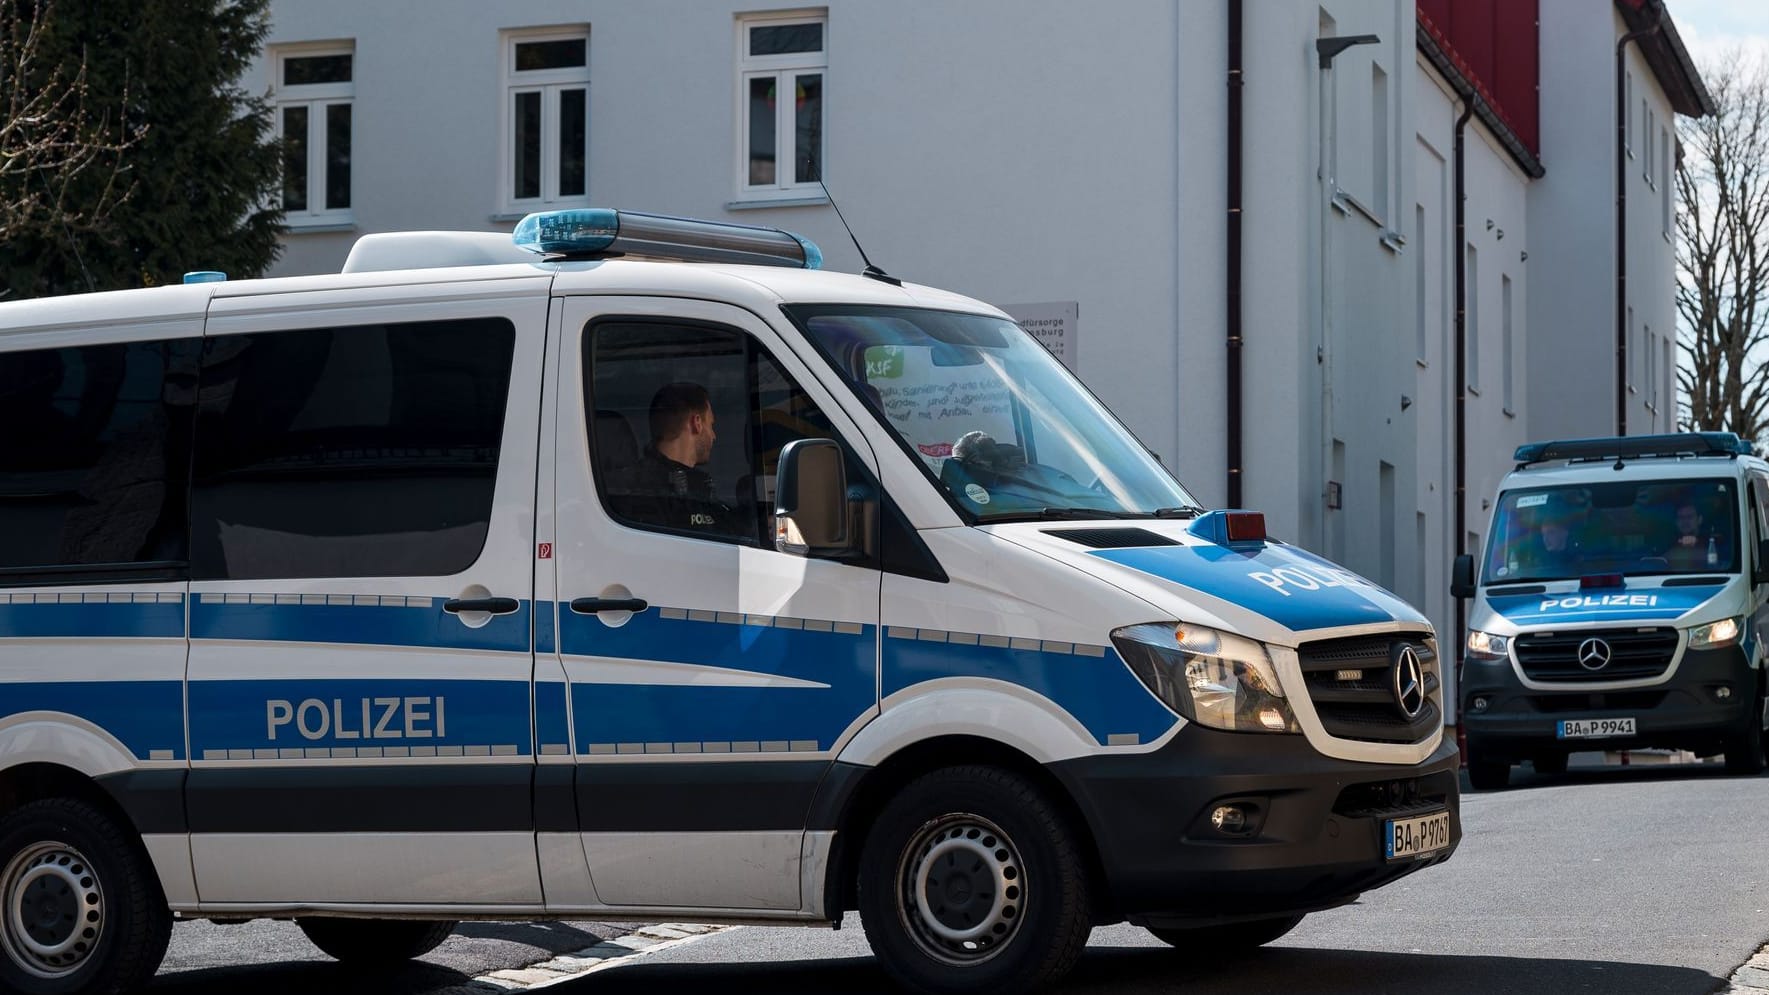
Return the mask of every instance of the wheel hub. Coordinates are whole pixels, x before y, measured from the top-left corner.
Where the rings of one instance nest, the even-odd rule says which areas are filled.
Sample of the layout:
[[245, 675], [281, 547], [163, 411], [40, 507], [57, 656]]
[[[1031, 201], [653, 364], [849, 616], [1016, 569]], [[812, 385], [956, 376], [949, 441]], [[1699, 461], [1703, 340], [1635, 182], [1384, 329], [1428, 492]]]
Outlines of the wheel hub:
[[36, 978], [59, 978], [70, 974], [82, 967], [95, 951], [104, 925], [103, 891], [88, 861], [76, 850], [62, 843], [42, 842], [23, 849], [7, 865], [0, 881], [0, 949], [18, 967]]
[[901, 868], [902, 913], [911, 936], [925, 952], [948, 964], [971, 965], [992, 958], [1016, 932], [1024, 906], [1025, 883], [1017, 850], [1000, 829], [981, 817], [965, 814], [938, 818], [920, 831], [906, 849]]

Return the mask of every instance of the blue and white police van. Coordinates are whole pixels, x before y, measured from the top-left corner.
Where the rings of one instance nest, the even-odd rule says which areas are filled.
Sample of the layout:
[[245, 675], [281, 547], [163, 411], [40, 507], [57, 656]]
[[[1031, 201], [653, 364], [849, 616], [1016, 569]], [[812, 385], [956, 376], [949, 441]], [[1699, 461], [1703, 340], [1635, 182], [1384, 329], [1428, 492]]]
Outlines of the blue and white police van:
[[1262, 515], [1207, 511], [1037, 342], [991, 306], [935, 289], [821, 271], [815, 245], [776, 230], [593, 209], [533, 216], [507, 234], [413, 233], [364, 236], [340, 275], [180, 285], [0, 306], [0, 795], [0, 988], [36, 994], [127, 990], [154, 974], [174, 919], [294, 919], [321, 949], [347, 962], [393, 961], [424, 954], [464, 918], [575, 918], [835, 925], [855, 910], [883, 964], [904, 985], [935, 992], [1020, 992], [1072, 966], [1093, 925], [1128, 920], [1181, 948], [1215, 954], [1276, 939], [1302, 918], [1448, 858], [1459, 841], [1456, 746], [1446, 740], [1435, 634], [1420, 612], [1359, 576], [1266, 535]]
[[1561, 773], [1571, 752], [1658, 747], [1724, 755], [1728, 771], [1747, 775], [1762, 772], [1769, 703], [1763, 628], [1769, 619], [1769, 465], [1731, 432], [1533, 442], [1515, 450], [1516, 468], [1501, 482], [1479, 570], [1472, 555], [1457, 558], [1452, 593], [1472, 599], [1460, 695], [1470, 781], [1476, 788], [1503, 788], [1513, 764], [1529, 762], [1541, 773]]

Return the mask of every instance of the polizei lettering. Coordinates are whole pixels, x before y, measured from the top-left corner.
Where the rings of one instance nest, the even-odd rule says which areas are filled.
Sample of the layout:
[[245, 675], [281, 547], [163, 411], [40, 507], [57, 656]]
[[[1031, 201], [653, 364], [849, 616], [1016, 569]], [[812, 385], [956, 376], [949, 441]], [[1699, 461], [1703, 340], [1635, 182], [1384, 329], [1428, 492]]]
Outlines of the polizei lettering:
[[1249, 572], [1248, 577], [1287, 597], [1292, 596], [1292, 589], [1303, 591], [1316, 591], [1326, 588], [1371, 586], [1366, 580], [1347, 570], [1312, 565], [1308, 566], [1285, 566], [1266, 571]]
[[279, 698], [266, 701], [267, 738], [272, 741], [295, 734], [308, 741], [318, 741], [330, 738], [338, 740], [390, 740], [437, 739], [446, 737], [445, 697], [441, 696], [391, 696], [355, 699], [307, 699], [296, 702]]
[[1658, 600], [1658, 595], [1634, 594], [1612, 594], [1597, 596], [1572, 596], [1544, 599], [1541, 603], [1540, 611], [1547, 611], [1551, 609], [1580, 609], [1606, 607], [1656, 607]]

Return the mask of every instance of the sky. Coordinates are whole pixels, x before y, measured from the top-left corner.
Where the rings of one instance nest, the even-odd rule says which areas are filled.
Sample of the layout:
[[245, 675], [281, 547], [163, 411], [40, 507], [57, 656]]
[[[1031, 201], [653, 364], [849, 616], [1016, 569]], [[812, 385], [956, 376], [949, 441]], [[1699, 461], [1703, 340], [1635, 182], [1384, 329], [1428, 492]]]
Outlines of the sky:
[[1667, 0], [1666, 5], [1691, 56], [1698, 62], [1730, 49], [1739, 48], [1759, 59], [1769, 58], [1769, 0]]

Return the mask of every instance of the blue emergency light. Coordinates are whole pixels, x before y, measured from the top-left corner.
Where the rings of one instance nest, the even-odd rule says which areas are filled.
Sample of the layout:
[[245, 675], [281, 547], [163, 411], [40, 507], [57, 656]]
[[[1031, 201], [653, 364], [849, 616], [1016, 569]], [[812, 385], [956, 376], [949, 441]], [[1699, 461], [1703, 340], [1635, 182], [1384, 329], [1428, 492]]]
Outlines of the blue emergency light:
[[192, 284], [216, 282], [226, 282], [227, 276], [225, 272], [217, 271], [192, 271], [184, 274], [182, 282], [186, 284]]
[[1559, 440], [1529, 443], [1517, 447], [1513, 456], [1520, 469], [1535, 463], [1562, 460], [1620, 460], [1656, 457], [1720, 455], [1729, 456], [1752, 455], [1752, 444], [1730, 432], [1689, 433]]
[[514, 245], [533, 252], [569, 258], [590, 258], [613, 255], [636, 255], [688, 261], [732, 263], [820, 269], [823, 255], [815, 243], [782, 229], [673, 217], [591, 207], [529, 214], [518, 223], [512, 235]]
[[1206, 513], [1197, 518], [1188, 529], [1190, 533], [1214, 544], [1231, 548], [1254, 547], [1262, 546], [1268, 538], [1263, 513], [1243, 510], [1214, 510]]

